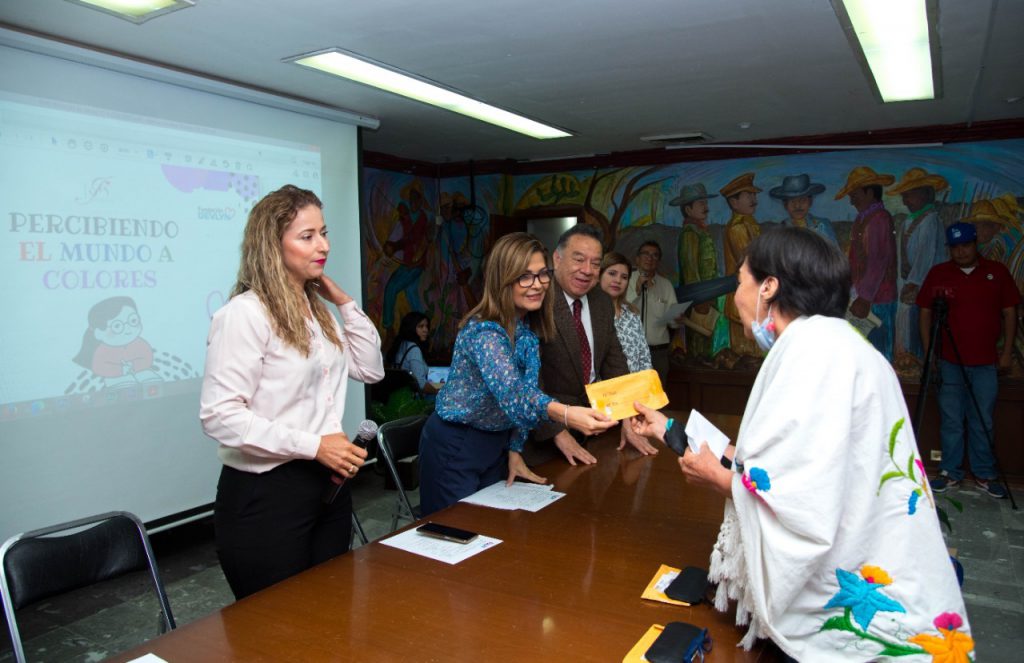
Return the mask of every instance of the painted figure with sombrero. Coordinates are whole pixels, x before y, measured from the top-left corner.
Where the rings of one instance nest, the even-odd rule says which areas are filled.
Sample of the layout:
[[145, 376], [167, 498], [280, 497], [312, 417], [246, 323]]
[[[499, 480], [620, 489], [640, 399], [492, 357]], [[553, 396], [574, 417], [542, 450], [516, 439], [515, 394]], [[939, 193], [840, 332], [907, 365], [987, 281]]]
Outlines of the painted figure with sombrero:
[[1021, 240], [1022, 229], [1018, 216], [1019, 206], [1015, 197], [1010, 194], [990, 200], [978, 200], [971, 206], [969, 214], [962, 221], [976, 225], [979, 252], [982, 256], [990, 260], [1006, 263], [1013, 248]]
[[773, 198], [781, 201], [789, 216], [782, 221], [782, 225], [808, 228], [837, 245], [838, 240], [830, 221], [826, 219], [811, 214], [810, 209], [813, 202], [813, 197], [823, 192], [825, 188], [824, 184], [812, 182], [810, 176], [806, 174], [785, 176], [781, 185], [773, 188], [769, 191], [769, 195]]
[[936, 200], [936, 193], [949, 189], [948, 181], [939, 174], [931, 174], [922, 168], [914, 167], [906, 171], [898, 183], [886, 192], [890, 195], [899, 195], [908, 211], [906, 218], [899, 219], [898, 258], [899, 303], [897, 313], [897, 329], [901, 330], [898, 346], [920, 360], [924, 356], [917, 330], [918, 311], [914, 305], [919, 289], [931, 267], [946, 260], [947, 256], [944, 234], [945, 229]]
[[1024, 210], [1017, 196], [1011, 193], [1006, 193], [991, 200], [994, 209], [998, 215], [1002, 217], [1015, 230], [1017, 234], [1024, 234], [1024, 228], [1022, 228], [1020, 221], [1020, 215]]
[[850, 172], [846, 183], [835, 196], [836, 201], [849, 195], [850, 203], [858, 212], [851, 229], [849, 255], [851, 275], [855, 296], [849, 307], [849, 315], [863, 319], [872, 314], [881, 322], [868, 333], [868, 340], [891, 362], [893, 358], [894, 326], [897, 302], [896, 289], [897, 255], [893, 218], [882, 203], [882, 189], [895, 181], [894, 175], [877, 173], [868, 166], [858, 166]]
[[[719, 189], [719, 193], [726, 199], [732, 213], [725, 230], [724, 247], [725, 274], [737, 273], [747, 247], [753, 239], [760, 235], [760, 228], [754, 216], [757, 205], [757, 194], [763, 190], [754, 185], [755, 173], [747, 172], [735, 178]], [[764, 355], [754, 341], [746, 338], [732, 295], [726, 297], [725, 312], [730, 321], [730, 338], [732, 350], [742, 356], [760, 357]]]
[[384, 245], [384, 252], [399, 264], [387, 281], [384, 294], [382, 323], [386, 333], [395, 321], [395, 309], [398, 295], [404, 291], [411, 311], [423, 311], [424, 307], [419, 295], [420, 281], [426, 262], [427, 236], [430, 226], [422, 181], [417, 176], [400, 189], [401, 200], [395, 210], [396, 223]]
[[[683, 223], [678, 245], [681, 285], [705, 281], [720, 276], [715, 243], [708, 229], [709, 199], [718, 197], [718, 194], [708, 193], [703, 183], [682, 185], [677, 196], [669, 201], [669, 205], [679, 207], [683, 217]], [[687, 355], [700, 359], [710, 359], [720, 350], [729, 344], [728, 327], [723, 318], [719, 319], [717, 305], [712, 302], [704, 302], [695, 306], [690, 315], [712, 323], [711, 335], [705, 335], [688, 326], [685, 331]]]

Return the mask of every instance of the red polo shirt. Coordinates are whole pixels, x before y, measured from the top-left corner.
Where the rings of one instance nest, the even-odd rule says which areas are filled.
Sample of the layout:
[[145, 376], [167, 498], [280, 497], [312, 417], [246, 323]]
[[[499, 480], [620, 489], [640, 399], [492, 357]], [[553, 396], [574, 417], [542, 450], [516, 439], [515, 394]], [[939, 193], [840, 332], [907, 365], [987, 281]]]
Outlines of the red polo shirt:
[[[932, 267], [919, 291], [916, 302], [921, 309], [932, 309], [935, 295], [943, 293], [948, 303], [948, 322], [963, 364], [971, 366], [998, 363], [996, 344], [1002, 332], [1002, 310], [1019, 304], [1020, 297], [1013, 279], [1004, 264], [979, 257], [978, 263], [968, 275], [952, 261], [943, 262]], [[945, 334], [941, 344], [941, 359], [956, 363], [957, 358]]]

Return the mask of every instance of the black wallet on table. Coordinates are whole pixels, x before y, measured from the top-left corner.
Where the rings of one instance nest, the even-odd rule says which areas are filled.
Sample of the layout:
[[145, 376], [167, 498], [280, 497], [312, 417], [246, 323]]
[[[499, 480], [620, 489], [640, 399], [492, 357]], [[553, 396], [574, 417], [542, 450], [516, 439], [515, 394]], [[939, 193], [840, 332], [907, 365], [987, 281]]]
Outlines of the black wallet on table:
[[662, 632], [644, 654], [644, 658], [651, 663], [679, 663], [683, 661], [689, 663], [696, 657], [702, 661], [703, 655], [711, 649], [711, 641], [706, 629], [684, 622], [671, 622], [666, 624]]
[[664, 592], [667, 597], [676, 600], [692, 605], [697, 604], [705, 599], [708, 585], [707, 570], [696, 567], [688, 566], [682, 570], [676, 578], [665, 588]]

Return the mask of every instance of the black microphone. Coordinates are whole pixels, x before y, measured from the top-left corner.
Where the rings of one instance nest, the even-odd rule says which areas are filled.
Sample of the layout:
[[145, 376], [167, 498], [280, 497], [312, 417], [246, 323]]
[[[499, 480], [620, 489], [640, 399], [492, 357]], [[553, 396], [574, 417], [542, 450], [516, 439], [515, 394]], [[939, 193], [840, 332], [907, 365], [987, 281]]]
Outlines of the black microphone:
[[[364, 420], [359, 426], [356, 436], [352, 443], [361, 448], [365, 449], [372, 440], [377, 436], [378, 426], [373, 420]], [[346, 478], [334, 473], [332, 473], [328, 484], [322, 496], [322, 500], [324, 504], [332, 504], [337, 497], [346, 480]]]

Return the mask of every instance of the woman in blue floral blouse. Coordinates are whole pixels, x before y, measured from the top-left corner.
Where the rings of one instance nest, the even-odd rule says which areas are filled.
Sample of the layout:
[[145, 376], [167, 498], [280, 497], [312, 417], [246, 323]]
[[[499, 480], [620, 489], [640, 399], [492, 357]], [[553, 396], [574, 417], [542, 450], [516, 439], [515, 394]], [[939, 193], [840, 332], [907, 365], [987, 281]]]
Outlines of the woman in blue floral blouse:
[[426, 423], [421, 437], [419, 458], [421, 510], [424, 516], [450, 505], [488, 485], [507, 477], [510, 484], [518, 477], [541, 484], [547, 480], [531, 472], [520, 453], [529, 431], [542, 421], [556, 420], [587, 434], [597, 434], [616, 424], [603, 414], [588, 408], [560, 404], [538, 388], [540, 361], [538, 336], [545, 338], [554, 333], [551, 301], [546, 295], [551, 279], [546, 248], [534, 237], [525, 233], [514, 233], [498, 239], [488, 256], [484, 276], [484, 292], [480, 302], [461, 321], [448, 380], [438, 395], [435, 412]]
[[643, 326], [638, 313], [633, 305], [626, 301], [626, 294], [632, 269], [631, 265], [623, 254], [616, 252], [609, 252], [603, 257], [599, 283], [603, 291], [612, 298], [615, 308], [615, 323], [616, 332], [626, 358], [630, 373], [653, 368], [650, 349], [647, 343]]

